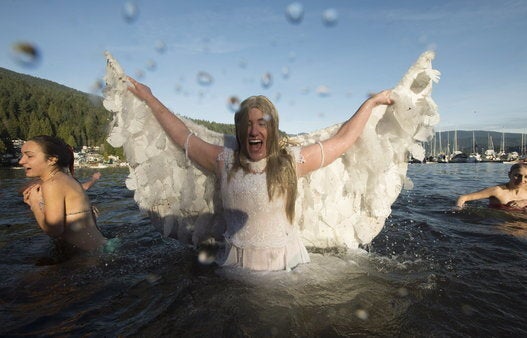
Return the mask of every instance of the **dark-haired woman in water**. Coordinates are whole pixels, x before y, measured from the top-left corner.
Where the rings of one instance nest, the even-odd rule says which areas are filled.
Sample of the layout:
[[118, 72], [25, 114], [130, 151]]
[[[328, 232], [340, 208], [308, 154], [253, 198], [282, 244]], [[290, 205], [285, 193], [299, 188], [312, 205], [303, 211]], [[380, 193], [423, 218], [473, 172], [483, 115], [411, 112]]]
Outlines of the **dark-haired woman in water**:
[[96, 224], [96, 219], [89, 199], [82, 185], [73, 176], [73, 150], [59, 138], [44, 135], [31, 138], [22, 146], [22, 156], [19, 162], [24, 168], [27, 177], [40, 178], [35, 183], [26, 188], [23, 192], [24, 202], [29, 205], [40, 228], [51, 237], [65, 241], [75, 248], [86, 251], [94, 250], [103, 246], [107, 240], [101, 233]]

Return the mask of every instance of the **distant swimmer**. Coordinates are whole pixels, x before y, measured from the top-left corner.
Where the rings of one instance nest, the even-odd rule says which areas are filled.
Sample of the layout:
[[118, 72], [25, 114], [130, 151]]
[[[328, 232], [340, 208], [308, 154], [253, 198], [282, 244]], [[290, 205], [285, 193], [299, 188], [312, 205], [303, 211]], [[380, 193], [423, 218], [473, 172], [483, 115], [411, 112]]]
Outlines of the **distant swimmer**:
[[458, 199], [456, 205], [459, 208], [463, 208], [466, 202], [476, 200], [489, 198], [489, 207], [501, 209], [524, 211], [527, 211], [527, 162], [520, 162], [512, 165], [508, 174], [509, 178], [509, 183], [489, 187], [472, 193], [461, 195]]
[[95, 172], [94, 174], [93, 172], [91, 179], [83, 183], [82, 184], [83, 189], [86, 190], [90, 189], [101, 177], [102, 176], [100, 172]]

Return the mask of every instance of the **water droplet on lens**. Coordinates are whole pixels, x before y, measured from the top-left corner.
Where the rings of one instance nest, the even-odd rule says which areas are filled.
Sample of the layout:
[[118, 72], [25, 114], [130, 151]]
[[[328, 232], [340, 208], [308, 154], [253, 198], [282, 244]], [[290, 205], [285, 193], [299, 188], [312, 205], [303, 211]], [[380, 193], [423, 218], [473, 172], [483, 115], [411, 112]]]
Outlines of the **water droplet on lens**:
[[268, 88], [272, 85], [273, 81], [272, 76], [268, 71], [267, 73], [263, 74], [261, 78], [261, 84], [263, 88]]
[[304, 12], [304, 8], [303, 8], [302, 4], [298, 3], [299, 2], [294, 2], [287, 6], [286, 11], [286, 17], [289, 21], [290, 22], [294, 24], [298, 24], [302, 21]]
[[146, 67], [148, 69], [146, 70], [153, 71], [157, 68], [157, 64], [156, 61], [152, 60], [148, 60]]
[[398, 292], [397, 290], [399, 296], [404, 297], [408, 296], [409, 294], [409, 293], [408, 289], [407, 289], [403, 287], [402, 287], [398, 289]]
[[150, 274], [145, 278], [147, 282], [151, 283], [149, 284], [154, 284], [159, 281], [162, 277], [159, 275], [154, 274]]
[[355, 311], [355, 314], [359, 319], [366, 320], [368, 319], [369, 315], [367, 311], [362, 309], [359, 309]]
[[212, 76], [208, 73], [203, 71], [199, 71], [197, 75], [197, 81], [200, 85], [204, 86], [208, 86], [212, 84], [214, 80]]
[[245, 69], [247, 66], [247, 61], [242, 59], [242, 60], [239, 61], [239, 67]]
[[141, 79], [144, 78], [145, 74], [144, 71], [139, 69], [140, 70], [136, 70], [135, 72], [135, 76], [137, 79]]
[[329, 96], [331, 92], [330, 88], [328, 86], [322, 85], [318, 87], [317, 86], [316, 92], [319, 96], [324, 97]]
[[166, 43], [164, 41], [160, 40], [158, 40], [155, 45], [155, 48], [157, 52], [161, 54], [165, 52], [167, 48]]
[[282, 74], [284, 79], [285, 79], [289, 78], [290, 72], [288, 67], [284, 66], [283, 68], [282, 66]]
[[332, 26], [336, 25], [338, 18], [338, 14], [336, 10], [331, 8], [329, 9], [327, 9], [323, 12], [322, 17], [323, 23], [327, 26]]
[[227, 104], [228, 108], [233, 112], [237, 112], [239, 110], [240, 106], [240, 100], [239, 98], [235, 96], [232, 96], [228, 98]]
[[132, 2], [126, 2], [123, 7], [123, 16], [124, 20], [128, 23], [133, 23], [137, 18], [139, 14], [139, 10], [136, 4]]
[[215, 257], [210, 255], [206, 252], [204, 251], [200, 251], [198, 255], [198, 261], [202, 264], [208, 265], [213, 263], [215, 259]]
[[16, 62], [23, 66], [28, 67], [33, 67], [37, 66], [41, 58], [41, 54], [37, 46], [33, 44], [26, 42], [17, 42], [12, 45], [12, 50], [13, 56]]
[[105, 82], [101, 79], [96, 79], [92, 85], [91, 88], [91, 92], [94, 94], [99, 93], [105, 86]]

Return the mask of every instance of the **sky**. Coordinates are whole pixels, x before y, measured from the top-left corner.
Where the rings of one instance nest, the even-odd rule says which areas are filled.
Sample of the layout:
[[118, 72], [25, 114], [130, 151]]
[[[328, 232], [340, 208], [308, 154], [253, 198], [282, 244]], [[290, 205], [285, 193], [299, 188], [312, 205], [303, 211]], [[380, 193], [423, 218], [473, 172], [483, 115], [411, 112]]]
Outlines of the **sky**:
[[432, 49], [437, 54], [432, 66], [441, 72], [441, 80], [434, 88], [432, 96], [438, 105], [441, 119], [435, 130], [484, 130], [527, 133], [527, 0], [317, 0], [299, 1], [245, 0], [210, 1], [206, 0], [120, 0], [0, 0], [0, 67], [49, 80], [86, 92], [99, 94], [105, 70], [105, 51], [110, 52], [129, 75], [149, 86], [157, 97], [172, 111], [185, 116], [223, 123], [233, 123], [234, 102], [255, 95], [265, 95], [275, 103], [280, 115], [280, 129], [292, 134], [317, 130], [347, 120], [371, 93], [394, 87], [420, 54]]

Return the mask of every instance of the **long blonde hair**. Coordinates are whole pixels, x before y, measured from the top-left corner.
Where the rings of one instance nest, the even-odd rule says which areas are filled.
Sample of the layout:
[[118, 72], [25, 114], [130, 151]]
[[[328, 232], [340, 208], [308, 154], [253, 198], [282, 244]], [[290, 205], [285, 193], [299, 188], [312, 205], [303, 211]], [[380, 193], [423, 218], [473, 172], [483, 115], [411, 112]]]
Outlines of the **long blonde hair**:
[[246, 172], [249, 172], [249, 168], [241, 161], [240, 157], [249, 157], [246, 147], [248, 135], [248, 114], [251, 108], [257, 108], [266, 116], [267, 140], [266, 144], [267, 158], [266, 174], [268, 195], [270, 200], [277, 197], [285, 194], [286, 200], [285, 210], [289, 221], [293, 222], [295, 211], [295, 202], [297, 194], [297, 179], [294, 161], [291, 155], [287, 152], [286, 147], [287, 143], [281, 136], [279, 130], [279, 120], [277, 110], [271, 101], [266, 96], [251, 96], [242, 102], [238, 111], [235, 115], [236, 136], [238, 144], [238, 150], [235, 154], [235, 160], [229, 178], [236, 171], [241, 168]]

